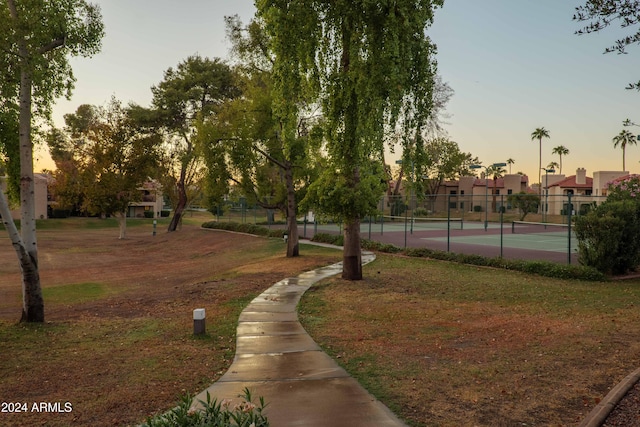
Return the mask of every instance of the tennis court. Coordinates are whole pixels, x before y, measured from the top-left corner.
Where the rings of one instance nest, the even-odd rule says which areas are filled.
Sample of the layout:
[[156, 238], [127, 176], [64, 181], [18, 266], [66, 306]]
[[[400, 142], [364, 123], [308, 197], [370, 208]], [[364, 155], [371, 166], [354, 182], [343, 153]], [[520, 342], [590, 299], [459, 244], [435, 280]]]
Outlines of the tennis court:
[[[517, 222], [513, 224], [503, 224], [502, 233], [495, 231], [500, 229], [500, 224], [489, 224], [487, 232], [483, 234], [465, 235], [459, 235], [453, 232], [450, 236], [428, 237], [423, 237], [424, 240], [443, 242], [471, 244], [489, 246], [555, 252], [568, 253], [568, 227], [564, 224], [549, 224]], [[575, 252], [578, 242], [573, 231], [571, 237], [571, 251]], [[477, 227], [484, 228], [484, 224], [473, 224]], [[470, 223], [465, 223], [465, 229], [469, 228]]]
[[[487, 256], [503, 256], [509, 258], [532, 259], [545, 259], [557, 262], [567, 262], [567, 254], [571, 253], [572, 262], [576, 262], [578, 243], [572, 229], [569, 248], [569, 232], [567, 224], [554, 224], [532, 223], [518, 221], [500, 224], [491, 222], [487, 224], [486, 231], [484, 221], [464, 221], [460, 218], [446, 219], [433, 218], [426, 221], [422, 219], [415, 219], [412, 225], [411, 219], [385, 217], [375, 222], [362, 221], [361, 226], [361, 236], [366, 239], [393, 244], [400, 247], [423, 247], [454, 252], [471, 253]], [[327, 233], [336, 234], [341, 233], [340, 224], [308, 224], [306, 230], [307, 237], [316, 233]]]

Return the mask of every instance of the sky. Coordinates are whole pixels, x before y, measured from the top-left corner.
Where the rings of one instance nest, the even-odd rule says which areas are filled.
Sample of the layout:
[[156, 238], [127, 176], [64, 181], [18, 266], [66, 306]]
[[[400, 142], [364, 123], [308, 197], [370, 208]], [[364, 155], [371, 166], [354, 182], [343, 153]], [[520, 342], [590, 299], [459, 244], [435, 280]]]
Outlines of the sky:
[[[578, 36], [573, 33], [583, 25], [572, 20], [575, 8], [585, 0], [445, 0], [444, 7], [437, 10], [434, 23], [426, 32], [438, 48], [436, 57], [439, 73], [455, 92], [447, 108], [446, 129], [451, 139], [457, 142], [462, 150], [477, 156], [484, 165], [513, 159], [512, 173], [522, 172], [530, 176], [530, 184], [538, 180], [539, 142], [531, 139], [531, 132], [542, 126], [550, 132], [550, 139], [543, 139], [543, 166], [560, 159], [551, 150], [561, 144], [571, 151], [563, 158], [563, 175], [573, 175], [578, 167], [586, 167], [588, 177], [595, 171], [622, 170], [622, 149], [613, 147], [612, 138], [625, 128], [640, 135], [640, 127], [623, 128], [622, 123], [627, 118], [640, 124], [640, 92], [625, 89], [628, 83], [640, 81], [640, 46], [629, 47], [627, 55], [603, 54], [624, 32], [618, 28], [610, 28], [599, 34]], [[253, 0], [92, 0], [101, 5], [106, 34], [101, 52], [91, 58], [73, 58], [72, 65], [77, 81], [72, 100], [59, 99], [54, 108], [54, 120], [57, 126], [63, 126], [63, 115], [74, 111], [81, 104], [103, 105], [113, 96], [124, 102], [150, 106], [151, 88], [162, 80], [164, 71], [194, 54], [209, 57], [228, 58], [229, 45], [225, 38], [224, 16], [238, 14], [247, 23], [255, 11]], [[626, 151], [626, 168], [633, 173], [640, 173], [640, 146], [629, 146]], [[42, 150], [37, 156], [36, 169], [52, 167]]]

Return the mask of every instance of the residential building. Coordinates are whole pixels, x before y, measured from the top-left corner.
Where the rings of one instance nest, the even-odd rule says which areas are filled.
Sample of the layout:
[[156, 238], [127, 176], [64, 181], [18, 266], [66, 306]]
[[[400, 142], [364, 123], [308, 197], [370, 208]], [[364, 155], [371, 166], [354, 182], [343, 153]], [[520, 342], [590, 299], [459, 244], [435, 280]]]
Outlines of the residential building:
[[155, 180], [146, 181], [139, 189], [142, 193], [141, 201], [129, 203], [128, 217], [141, 218], [147, 217], [156, 218], [160, 218], [163, 207], [163, 195], [161, 189], [161, 185]]
[[608, 184], [615, 179], [628, 175], [629, 173], [625, 171], [600, 171], [594, 172], [594, 177], [588, 177], [584, 168], [577, 168], [576, 174], [559, 180], [550, 181], [546, 187], [544, 187], [542, 205], [548, 204], [548, 213], [552, 215], [567, 215], [569, 207], [569, 195], [571, 195], [571, 213], [574, 214], [584, 213], [588, 208], [586, 206], [591, 206], [594, 202], [598, 204], [606, 200]]
[[[139, 190], [142, 194], [141, 200], [130, 204], [127, 216], [140, 218], [145, 217], [159, 218], [163, 209], [163, 196], [160, 184], [155, 181], [148, 181]], [[34, 174], [35, 192], [35, 215], [36, 219], [45, 219], [49, 218], [48, 212], [51, 206], [55, 207], [56, 203], [47, 189], [52, 179], [50, 175], [39, 173]], [[0, 191], [6, 191], [6, 177], [0, 177]], [[13, 219], [20, 219], [20, 210], [18, 208], [11, 210]]]
[[[35, 219], [48, 219], [48, 194], [47, 187], [49, 179], [49, 175], [38, 173], [34, 174], [34, 187], [35, 209]], [[13, 219], [20, 219], [21, 214], [19, 207], [11, 211]], [[6, 191], [6, 177], [0, 177], [0, 191]]]

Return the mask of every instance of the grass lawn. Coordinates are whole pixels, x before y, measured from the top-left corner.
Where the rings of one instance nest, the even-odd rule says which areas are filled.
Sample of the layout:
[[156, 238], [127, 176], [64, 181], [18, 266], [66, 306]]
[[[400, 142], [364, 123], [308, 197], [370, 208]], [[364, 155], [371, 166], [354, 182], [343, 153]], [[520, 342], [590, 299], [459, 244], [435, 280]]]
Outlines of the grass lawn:
[[[269, 239], [202, 229], [194, 225], [204, 222], [188, 216], [181, 231], [166, 234], [166, 220], [160, 221], [157, 235], [152, 237], [152, 222], [148, 220], [129, 220], [127, 238], [119, 241], [116, 221], [93, 219], [66, 219], [45, 221], [38, 233], [39, 259], [47, 322], [43, 324], [18, 324], [21, 306], [21, 280], [17, 259], [6, 233], [0, 229], [0, 332], [0, 396], [6, 410], [27, 409], [27, 413], [0, 412], [0, 426], [65, 426], [72, 425], [110, 426], [135, 425], [150, 415], [170, 409], [184, 393], [196, 393], [207, 387], [226, 371], [235, 354], [235, 333], [239, 313], [251, 299], [277, 281], [340, 260], [339, 251], [303, 245], [300, 259], [285, 259], [285, 247], [281, 239]], [[207, 336], [194, 338], [192, 313], [195, 308], [206, 308]], [[42, 413], [33, 411], [34, 402], [39, 409], [40, 402], [48, 403], [54, 412]]]
[[435, 261], [380, 254], [377, 260], [364, 268], [365, 281], [349, 282], [336, 278], [321, 282], [306, 293], [299, 309], [302, 323], [318, 343], [366, 387], [412, 426], [576, 426], [613, 386], [637, 367], [640, 359], [640, 280], [600, 283], [550, 279], [513, 272]]

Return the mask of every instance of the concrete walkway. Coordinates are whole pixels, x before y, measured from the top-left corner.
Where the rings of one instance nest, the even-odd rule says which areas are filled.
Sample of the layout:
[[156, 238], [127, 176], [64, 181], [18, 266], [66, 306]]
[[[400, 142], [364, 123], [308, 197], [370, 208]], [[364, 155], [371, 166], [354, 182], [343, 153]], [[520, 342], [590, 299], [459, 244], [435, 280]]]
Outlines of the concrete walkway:
[[[293, 426], [318, 427], [345, 427], [406, 426], [388, 408], [378, 401], [322, 351], [302, 327], [297, 318], [296, 307], [303, 293], [317, 281], [341, 273], [342, 267], [340, 263], [279, 281], [253, 300], [240, 315], [237, 333], [237, 345], [235, 358], [229, 370], [218, 381], [195, 397], [194, 401], [205, 400], [208, 391], [212, 398], [237, 400], [246, 386], [250, 390], [255, 402], [262, 396], [268, 405], [264, 412], [272, 427]], [[363, 256], [363, 264], [375, 260], [375, 255], [366, 252]]]

